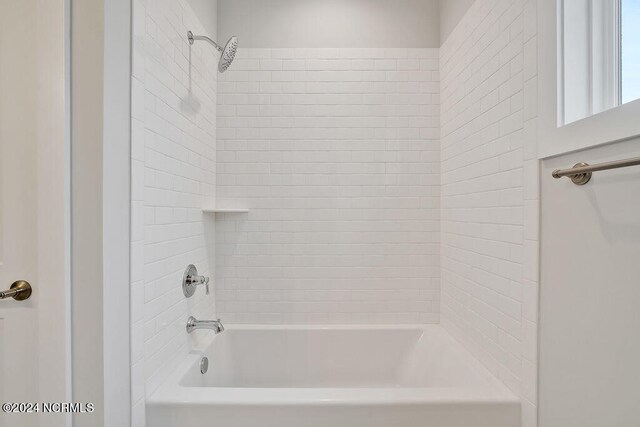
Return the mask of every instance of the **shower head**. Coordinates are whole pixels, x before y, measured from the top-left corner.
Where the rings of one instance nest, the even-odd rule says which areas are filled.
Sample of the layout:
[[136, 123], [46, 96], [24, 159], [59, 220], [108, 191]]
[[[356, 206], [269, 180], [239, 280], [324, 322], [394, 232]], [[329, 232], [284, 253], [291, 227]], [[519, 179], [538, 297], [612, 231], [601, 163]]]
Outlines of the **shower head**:
[[219, 51], [220, 55], [218, 66], [219, 73], [224, 73], [229, 67], [233, 61], [237, 52], [238, 43], [236, 36], [232, 36], [227, 42], [223, 48], [210, 38], [206, 36], [195, 35], [189, 30], [187, 34], [189, 43], [191, 46], [195, 40], [204, 40], [210, 43]]
[[236, 36], [232, 36], [227, 42], [221, 54], [218, 65], [219, 72], [223, 73], [227, 70], [233, 61], [237, 52], [238, 44]]

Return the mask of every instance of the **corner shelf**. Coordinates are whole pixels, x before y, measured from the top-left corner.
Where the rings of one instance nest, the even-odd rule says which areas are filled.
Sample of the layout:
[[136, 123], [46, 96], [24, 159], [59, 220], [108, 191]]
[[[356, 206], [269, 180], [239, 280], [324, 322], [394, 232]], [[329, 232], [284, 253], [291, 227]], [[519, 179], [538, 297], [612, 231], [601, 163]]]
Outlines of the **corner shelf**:
[[210, 213], [214, 214], [221, 213], [219, 214], [226, 213], [248, 213], [250, 209], [240, 208], [203, 208], [202, 211], [204, 213]]

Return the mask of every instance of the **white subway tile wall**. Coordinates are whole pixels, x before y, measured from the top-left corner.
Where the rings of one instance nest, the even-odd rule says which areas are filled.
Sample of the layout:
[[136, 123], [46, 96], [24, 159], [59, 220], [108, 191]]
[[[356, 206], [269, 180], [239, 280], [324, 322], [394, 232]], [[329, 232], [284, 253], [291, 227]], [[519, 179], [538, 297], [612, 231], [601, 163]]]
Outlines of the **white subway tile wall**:
[[[532, 0], [477, 0], [440, 49], [241, 49], [229, 72], [217, 75], [215, 52], [206, 44], [187, 45], [186, 30], [203, 31], [185, 0], [134, 0], [134, 41], [132, 91], [132, 426], [144, 426], [144, 400], [190, 347], [183, 325], [188, 314], [214, 319], [214, 311], [228, 323], [442, 323], [497, 376], [523, 399], [523, 427], [536, 426], [539, 168], [536, 145], [537, 109], [536, 1]], [[211, 273], [215, 241], [215, 301], [199, 290], [194, 298], [185, 300], [179, 286], [184, 266], [194, 262], [205, 275]], [[249, 213], [201, 214], [201, 206], [250, 209]]]
[[217, 205], [221, 208], [235, 207], [250, 208], [249, 214], [221, 214], [216, 224], [216, 300], [218, 315], [229, 323], [433, 323], [439, 321], [440, 154], [439, 139], [439, 49], [251, 49], [240, 46], [238, 56], [229, 71], [219, 77], [217, 133]]
[[200, 290], [189, 300], [184, 297], [180, 285], [184, 270], [189, 263], [197, 265], [201, 274], [209, 274], [209, 256], [205, 242], [205, 233], [210, 226], [201, 211], [202, 204], [215, 197], [217, 56], [208, 44], [197, 44], [190, 48], [186, 39], [187, 30], [202, 32], [202, 27], [185, 0], [134, 0], [133, 6], [132, 127], [132, 260], [131, 264], [132, 372], [132, 426], [139, 427], [145, 426], [144, 401], [155, 389], [173, 365], [187, 353], [190, 339], [184, 329], [188, 314], [214, 319], [214, 299]]
[[536, 419], [538, 247], [538, 169], [536, 135], [537, 105], [536, 1], [532, 0], [477, 0], [440, 49], [441, 74], [442, 238], [441, 254], [442, 276], [442, 323], [451, 332], [500, 379], [523, 399], [522, 414], [524, 427], [535, 427]]

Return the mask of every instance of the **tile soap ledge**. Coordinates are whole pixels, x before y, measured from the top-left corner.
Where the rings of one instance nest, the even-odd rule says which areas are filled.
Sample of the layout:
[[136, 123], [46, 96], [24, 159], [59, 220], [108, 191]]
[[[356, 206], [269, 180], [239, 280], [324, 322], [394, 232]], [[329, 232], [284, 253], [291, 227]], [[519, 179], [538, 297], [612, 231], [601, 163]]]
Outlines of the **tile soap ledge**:
[[203, 208], [202, 211], [204, 213], [214, 213], [212, 214], [219, 213], [248, 213], [250, 209], [244, 208]]

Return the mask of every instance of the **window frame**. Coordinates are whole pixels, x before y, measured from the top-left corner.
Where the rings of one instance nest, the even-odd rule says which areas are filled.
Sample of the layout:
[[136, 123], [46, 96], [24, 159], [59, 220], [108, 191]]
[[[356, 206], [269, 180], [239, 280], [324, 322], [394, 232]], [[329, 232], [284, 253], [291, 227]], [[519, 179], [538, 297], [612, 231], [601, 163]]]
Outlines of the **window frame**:
[[[564, 76], [565, 70], [564, 55], [563, 0], [538, 0], [538, 94], [539, 98], [538, 157], [543, 158], [586, 148], [634, 138], [640, 135], [640, 99], [621, 105], [620, 26], [620, 8], [621, 0], [605, 0], [616, 5], [611, 17], [612, 21], [597, 16], [598, 22], [612, 22], [608, 25], [615, 25], [616, 31], [612, 33], [611, 28], [600, 27], [600, 34], [611, 34], [613, 39], [606, 40], [602, 37], [594, 39], [593, 33], [597, 33], [592, 25], [589, 43], [598, 43], [614, 47], [610, 49], [600, 49], [602, 59], [595, 63], [593, 58], [589, 58], [592, 67], [584, 71], [591, 75], [589, 79], [592, 85], [596, 80], [597, 92], [590, 88], [588, 109], [594, 114], [565, 124], [565, 85]], [[610, 70], [593, 68], [593, 63], [606, 64], [612, 61], [616, 68]], [[604, 6], [595, 8], [595, 12], [606, 10], [613, 10]], [[594, 81], [594, 75], [599, 77]], [[586, 0], [584, 4], [592, 2]]]

